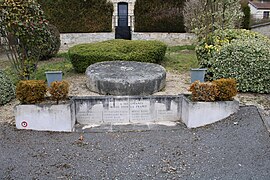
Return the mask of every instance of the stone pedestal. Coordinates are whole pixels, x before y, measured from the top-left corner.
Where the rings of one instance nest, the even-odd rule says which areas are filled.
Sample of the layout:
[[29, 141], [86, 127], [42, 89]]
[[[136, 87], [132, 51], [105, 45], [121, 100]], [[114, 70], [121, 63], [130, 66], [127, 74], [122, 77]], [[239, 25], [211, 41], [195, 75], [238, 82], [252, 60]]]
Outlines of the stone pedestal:
[[161, 66], [156, 64], [148, 63], [135, 62], [125, 61], [108, 61], [94, 64], [88, 67], [86, 71], [87, 79], [87, 86], [90, 90], [101, 94], [108, 95], [150, 95], [161, 90], [161, 89], [165, 87], [166, 75], [165, 69]]

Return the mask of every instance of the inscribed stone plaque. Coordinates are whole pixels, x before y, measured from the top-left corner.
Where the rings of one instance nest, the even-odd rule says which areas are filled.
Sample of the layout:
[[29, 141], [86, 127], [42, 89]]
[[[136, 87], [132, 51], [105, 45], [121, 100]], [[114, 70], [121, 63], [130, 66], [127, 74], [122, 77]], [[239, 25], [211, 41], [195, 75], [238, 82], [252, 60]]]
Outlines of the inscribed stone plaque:
[[130, 100], [130, 122], [137, 123], [142, 123], [149, 122], [153, 121], [151, 115], [150, 101], [148, 100]]
[[103, 111], [103, 104], [97, 104], [91, 107], [89, 105], [87, 102], [84, 102], [84, 103], [80, 105], [79, 110], [76, 114], [77, 121], [81, 124], [99, 124], [103, 123], [102, 113]]
[[109, 102], [109, 108], [103, 110], [103, 121], [106, 123], [129, 123], [129, 108], [128, 104], [129, 104], [128, 100], [119, 100], [121, 101], [116, 100], [112, 102]]
[[179, 119], [178, 114], [178, 104], [173, 101], [171, 101], [170, 104], [170, 109], [166, 109], [166, 105], [162, 103], [156, 103], [155, 106], [156, 118], [154, 119], [158, 122], [163, 121], [174, 121]]
[[85, 99], [81, 100], [76, 103], [76, 119], [80, 124], [84, 124], [91, 125], [91, 124], [98, 125], [103, 123], [110, 124], [110, 123], [115, 124], [141, 123], [147, 123], [165, 121], [176, 121], [180, 119], [179, 112], [179, 102], [176, 100], [169, 99], [165, 97], [159, 98], [160, 97], [143, 98], [145, 99], [137, 98], [114, 98], [110, 97], [106, 98]]

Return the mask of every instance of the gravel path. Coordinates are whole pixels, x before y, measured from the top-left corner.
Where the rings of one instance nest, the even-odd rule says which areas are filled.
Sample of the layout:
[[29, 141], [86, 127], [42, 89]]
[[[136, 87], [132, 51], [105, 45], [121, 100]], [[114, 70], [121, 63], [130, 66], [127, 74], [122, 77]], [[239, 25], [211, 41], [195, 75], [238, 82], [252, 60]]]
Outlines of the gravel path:
[[0, 127], [0, 179], [208, 179], [253, 179], [268, 180], [270, 176], [270, 140], [269, 135], [260, 118], [256, 107], [252, 106], [250, 107], [242, 107], [239, 112], [223, 121], [201, 128], [190, 130], [183, 125], [179, 125], [178, 129], [172, 129], [140, 132], [112, 133], [57, 133], [16, 130], [15, 127], [7, 123], [2, 123]]

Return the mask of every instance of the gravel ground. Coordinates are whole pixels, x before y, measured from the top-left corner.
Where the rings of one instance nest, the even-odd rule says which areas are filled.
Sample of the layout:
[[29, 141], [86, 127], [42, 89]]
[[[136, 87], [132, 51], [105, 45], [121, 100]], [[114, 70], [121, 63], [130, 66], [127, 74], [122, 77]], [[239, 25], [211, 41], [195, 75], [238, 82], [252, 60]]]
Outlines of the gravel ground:
[[173, 129], [138, 132], [98, 133], [59, 133], [18, 130], [12, 125], [5, 123], [1, 123], [0, 130], [0, 179], [208, 179], [253, 179], [268, 180], [270, 176], [270, 139], [269, 134], [266, 129], [261, 120], [256, 107], [252, 106], [242, 107], [239, 112], [223, 121], [201, 128], [191, 130], [180, 124], [178, 129]]

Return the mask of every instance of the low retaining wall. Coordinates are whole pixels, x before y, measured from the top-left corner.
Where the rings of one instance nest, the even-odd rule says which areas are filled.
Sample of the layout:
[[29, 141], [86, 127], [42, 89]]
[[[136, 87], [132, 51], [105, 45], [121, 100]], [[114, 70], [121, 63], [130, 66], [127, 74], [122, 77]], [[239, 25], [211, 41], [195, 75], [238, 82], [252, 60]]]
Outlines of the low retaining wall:
[[[170, 46], [181, 45], [188, 45], [192, 44], [195, 40], [195, 35], [190, 33], [146, 33], [132, 32], [132, 40], [158, 40], [163, 42]], [[61, 34], [60, 37], [61, 41], [61, 45], [60, 50], [62, 51], [66, 51], [71, 47], [77, 44], [99, 42], [107, 40], [115, 39], [115, 32], [109, 32], [107, 33], [69, 33]]]
[[98, 126], [104, 124], [146, 124], [151, 123], [174, 122], [178, 122], [182, 121], [189, 128], [194, 128], [199, 127], [219, 121], [238, 111], [239, 107], [239, 101], [199, 102], [192, 102], [185, 95], [172, 96], [163, 96], [108, 96], [86, 97], [74, 97], [73, 100], [75, 104], [76, 119], [78, 123], [83, 125]]
[[227, 101], [207, 102], [194, 102], [188, 99], [187, 97], [183, 96], [182, 103], [181, 120], [185, 123], [188, 128], [194, 128], [203, 126], [214, 123], [223, 119], [234, 113], [236, 113], [239, 109], [239, 102], [234, 100], [235, 101]]
[[170, 46], [181, 45], [189, 45], [194, 43], [195, 39], [195, 35], [190, 33], [147, 33], [133, 32], [132, 35], [132, 39], [135, 40], [158, 40], [163, 42]]
[[16, 126], [19, 129], [29, 129], [43, 131], [51, 131], [70, 132], [74, 131], [75, 119], [74, 104], [71, 102], [67, 104], [51, 105], [18, 105], [14, 107]]
[[107, 33], [70, 33], [60, 34], [61, 44], [60, 50], [65, 51], [69, 48], [77, 44], [88, 43], [98, 42], [103, 41], [110, 40], [115, 38], [115, 33], [113, 32], [109, 32]]
[[252, 26], [251, 29], [252, 31], [261, 33], [262, 34], [269, 37], [270, 39], [270, 22], [266, 23], [265, 23], [257, 25]]
[[143, 124], [148, 123], [155, 123], [167, 121], [180, 121], [180, 112], [181, 108], [182, 96], [150, 96], [146, 97], [126, 96], [100, 96], [102, 97], [96, 96], [98, 97], [74, 97], [73, 100], [75, 104], [76, 119], [79, 124], [90, 125], [113, 124], [124, 124], [139, 123]]
[[181, 121], [185, 123], [188, 128], [194, 128], [213, 123], [225, 118], [239, 110], [239, 101], [203, 102], [192, 102], [183, 95], [173, 96], [168, 95], [166, 96], [105, 96], [73, 97], [71, 103], [64, 105], [19, 105], [15, 107], [15, 115], [16, 127], [19, 129], [29, 129], [47, 131], [65, 131], [69, 132], [74, 131], [75, 122], [87, 128], [91, 127], [109, 125], [126, 125], [131, 124], [135, 125], [162, 124], [174, 124]]

